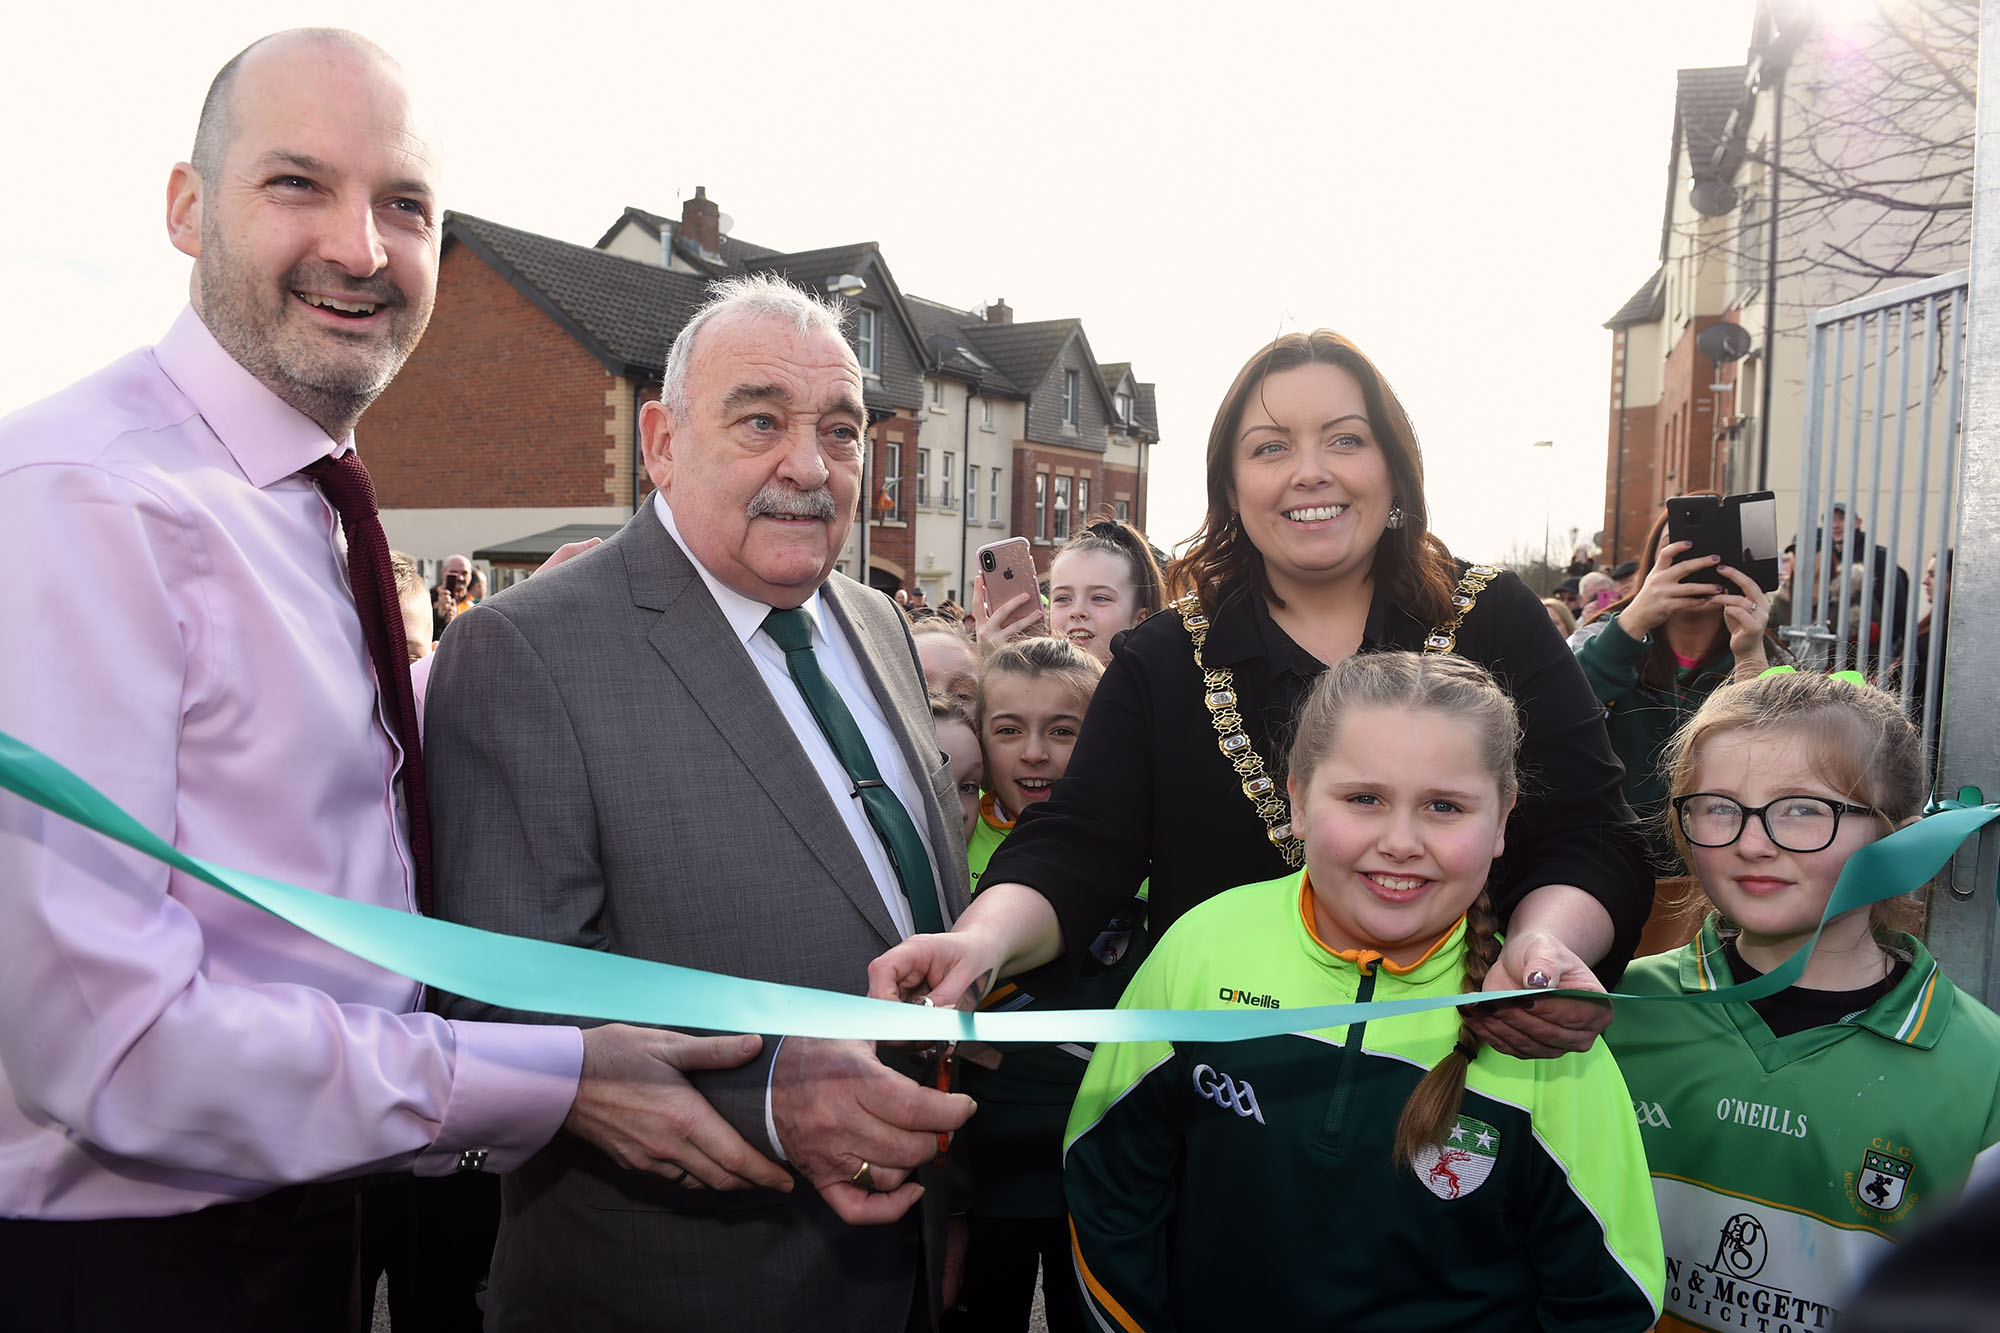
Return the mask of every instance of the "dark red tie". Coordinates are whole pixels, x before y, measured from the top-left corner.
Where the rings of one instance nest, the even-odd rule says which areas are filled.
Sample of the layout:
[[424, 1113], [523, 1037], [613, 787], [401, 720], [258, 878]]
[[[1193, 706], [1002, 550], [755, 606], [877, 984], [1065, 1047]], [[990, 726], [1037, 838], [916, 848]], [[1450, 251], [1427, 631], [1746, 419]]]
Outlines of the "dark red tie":
[[346, 536], [349, 578], [364, 636], [387, 712], [403, 751], [402, 777], [419, 908], [427, 916], [431, 911], [431, 879], [428, 814], [416, 703], [407, 660], [407, 641], [385, 533], [380, 522], [372, 479], [353, 449], [338, 458], [323, 458], [300, 470], [315, 481], [339, 515]]

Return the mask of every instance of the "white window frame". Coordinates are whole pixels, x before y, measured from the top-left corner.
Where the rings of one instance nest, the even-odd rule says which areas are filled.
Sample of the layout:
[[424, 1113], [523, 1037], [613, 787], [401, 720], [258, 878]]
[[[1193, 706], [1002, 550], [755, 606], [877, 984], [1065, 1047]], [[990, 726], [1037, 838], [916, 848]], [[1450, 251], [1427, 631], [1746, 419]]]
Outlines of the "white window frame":
[[1088, 519], [1090, 511], [1089, 502], [1090, 480], [1087, 476], [1079, 475], [1076, 480], [1076, 489], [1075, 514], [1079, 525]]
[[993, 430], [993, 403], [992, 399], [982, 396], [980, 400], [981, 410], [981, 428], [987, 430]]
[[938, 502], [940, 509], [951, 510], [956, 507], [954, 492], [955, 453], [951, 451], [943, 451], [941, 455], [940, 487]]
[[1129, 501], [1121, 498], [1114, 502], [1114, 510], [1117, 521], [1127, 524], [1130, 520], [1130, 508]]
[[902, 445], [900, 441], [885, 439], [883, 444], [884, 452], [884, 465], [879, 489], [886, 490], [892, 502], [890, 510], [880, 517], [886, 520], [901, 521], [903, 517], [902, 494], [900, 490]]
[[1132, 402], [1131, 395], [1121, 390], [1114, 398], [1114, 402], [1118, 423], [1123, 426], [1129, 426], [1131, 422], [1131, 412]]
[[997, 465], [992, 468], [989, 483], [989, 521], [996, 524], [1001, 522], [1001, 496], [1003, 481], [1003, 469]]
[[1033, 537], [1037, 540], [1044, 540], [1047, 532], [1046, 524], [1049, 474], [1044, 471], [1036, 471], [1034, 484], [1035, 506]]
[[1054, 496], [1051, 508], [1050, 540], [1056, 542], [1068, 541], [1071, 529], [1071, 493], [1074, 479], [1067, 475], [1057, 475], [1054, 479]]
[[929, 479], [931, 450], [927, 448], [919, 448], [917, 452], [917, 467], [916, 476], [917, 498], [916, 502], [919, 508], [931, 507], [931, 498], [929, 488]]
[[967, 518], [977, 519], [977, 503], [979, 496], [980, 468], [975, 464], [968, 464], [967, 469], [965, 498], [968, 509]]
[[880, 376], [880, 317], [878, 313], [866, 308], [858, 308], [856, 318], [856, 354], [860, 369], [866, 374]]
[[1063, 412], [1063, 423], [1067, 428], [1074, 429], [1078, 426], [1080, 413], [1079, 402], [1079, 376], [1077, 370], [1070, 369], [1064, 371]]

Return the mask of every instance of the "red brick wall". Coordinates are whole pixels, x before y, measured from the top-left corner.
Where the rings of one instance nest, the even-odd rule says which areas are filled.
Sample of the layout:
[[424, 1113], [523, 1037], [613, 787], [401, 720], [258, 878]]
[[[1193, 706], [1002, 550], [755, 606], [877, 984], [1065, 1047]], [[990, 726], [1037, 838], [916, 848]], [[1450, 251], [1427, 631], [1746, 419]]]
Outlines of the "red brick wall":
[[1106, 464], [1102, 469], [1102, 481], [1093, 482], [1092, 510], [1115, 515], [1115, 500], [1126, 499], [1129, 506], [1129, 522], [1144, 532], [1143, 482], [1138, 469]]
[[[1072, 482], [1071, 536], [1079, 528], [1082, 514], [1097, 510], [1111, 497], [1106, 485], [1107, 469], [1103, 454], [1017, 442], [1013, 452], [1013, 519], [1011, 535], [1029, 537], [1039, 573], [1047, 575], [1049, 561], [1062, 544], [1048, 536], [1054, 525], [1054, 477], [1060, 475], [1089, 479], [1089, 501], [1083, 511], [1075, 506], [1075, 486]], [[1035, 530], [1035, 475], [1039, 470], [1051, 476], [1043, 530]], [[1120, 469], [1130, 477], [1130, 469]]]
[[453, 244], [443, 256], [436, 307], [429, 329], [401, 373], [367, 415], [358, 436], [383, 508], [598, 506], [630, 501], [608, 493], [607, 389], [615, 382], [598, 361], [469, 249]]
[[1713, 489], [1725, 475], [1723, 447], [1717, 438], [1714, 411], [1718, 395], [1708, 387], [1717, 381], [1717, 366], [1696, 347], [1697, 335], [1711, 325], [1726, 321], [1722, 316], [1698, 316], [1685, 328], [1667, 358], [1662, 395], [1655, 423], [1658, 464], [1653, 498], [1655, 514], [1666, 498], [1693, 490]]
[[[919, 420], [899, 409], [897, 416], [878, 423], [870, 432], [872, 456], [867, 470], [870, 495], [863, 498], [864, 512], [869, 514], [868, 553], [871, 561], [877, 557], [893, 562], [905, 571], [902, 587], [914, 589], [914, 531], [916, 472]], [[900, 480], [890, 493], [900, 498], [901, 522], [887, 522], [872, 517], [873, 494], [879, 494], [885, 481], [886, 452], [883, 444], [893, 440], [901, 442]]]
[[1659, 507], [1656, 498], [1659, 489], [1657, 458], [1660, 444], [1656, 427], [1657, 410], [1654, 405], [1621, 408], [1622, 378], [1627, 370], [1628, 332], [1622, 329], [1614, 331], [1605, 497], [1603, 564], [1614, 566], [1624, 560], [1637, 558]]

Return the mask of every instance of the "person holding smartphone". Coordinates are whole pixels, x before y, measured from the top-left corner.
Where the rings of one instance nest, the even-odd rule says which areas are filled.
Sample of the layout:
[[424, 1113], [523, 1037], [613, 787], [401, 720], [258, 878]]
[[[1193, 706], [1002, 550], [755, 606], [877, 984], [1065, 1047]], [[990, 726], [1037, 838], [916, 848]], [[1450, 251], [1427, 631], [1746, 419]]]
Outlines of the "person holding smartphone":
[[[1663, 510], [1650, 532], [1640, 564], [1645, 576], [1633, 594], [1611, 604], [1604, 615], [1579, 629], [1570, 641], [1585, 675], [1603, 706], [1612, 746], [1625, 766], [1624, 795], [1644, 823], [1657, 874], [1679, 876], [1679, 858], [1668, 837], [1663, 816], [1666, 791], [1658, 760], [1667, 741], [1719, 686], [1734, 678], [1753, 678], [1774, 663], [1789, 660], [1769, 631], [1772, 596], [1743, 571], [1722, 563], [1720, 555], [1694, 555], [1691, 542], [1669, 540], [1667, 512]], [[1703, 580], [1711, 570], [1727, 583]]]

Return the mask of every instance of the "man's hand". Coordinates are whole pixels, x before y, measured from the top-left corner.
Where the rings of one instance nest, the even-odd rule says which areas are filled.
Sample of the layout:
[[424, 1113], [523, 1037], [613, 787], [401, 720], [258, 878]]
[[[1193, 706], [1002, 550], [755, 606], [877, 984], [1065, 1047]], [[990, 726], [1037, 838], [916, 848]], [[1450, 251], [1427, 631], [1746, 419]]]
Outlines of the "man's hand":
[[743, 1189], [759, 1187], [790, 1191], [792, 1176], [751, 1147], [685, 1080], [682, 1070], [734, 1068], [755, 1057], [762, 1045], [759, 1036], [694, 1037], [668, 1030], [613, 1024], [583, 1030], [584, 1055], [578, 1093], [564, 1126], [628, 1168], [655, 1173], [686, 1188]]
[[[1501, 1052], [1521, 1058], [1551, 1058], [1588, 1049], [1613, 1018], [1609, 1003], [1562, 997], [1511, 1001], [1466, 1008], [1464, 1016], [1483, 1042]], [[1529, 930], [1511, 934], [1486, 978], [1483, 990], [1557, 987], [1603, 991], [1603, 987], [1591, 971], [1563, 941], [1545, 932]]]
[[[772, 1086], [772, 1109], [779, 1142], [790, 1163], [817, 1188], [828, 1205], [850, 1224], [882, 1224], [898, 1220], [924, 1193], [908, 1174], [937, 1155], [939, 1134], [959, 1129], [977, 1108], [970, 1097], [926, 1088], [882, 1065], [868, 1043], [791, 1037], [785, 1040], [775, 1062]], [[865, 1163], [879, 1192], [868, 1192], [852, 1180]]]
[[536, 573], [546, 572], [601, 544], [602, 538], [590, 538], [582, 541], [565, 543], [537, 568]]

